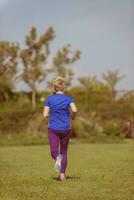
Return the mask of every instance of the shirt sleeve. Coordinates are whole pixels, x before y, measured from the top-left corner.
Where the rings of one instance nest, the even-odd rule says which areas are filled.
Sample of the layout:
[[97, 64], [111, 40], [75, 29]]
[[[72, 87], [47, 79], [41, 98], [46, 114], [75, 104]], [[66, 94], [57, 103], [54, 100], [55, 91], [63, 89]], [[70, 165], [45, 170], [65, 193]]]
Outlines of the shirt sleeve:
[[69, 101], [69, 105], [72, 103], [74, 103], [74, 98], [71, 96], [70, 95]]
[[44, 105], [50, 107], [50, 102], [48, 97], [44, 102]]

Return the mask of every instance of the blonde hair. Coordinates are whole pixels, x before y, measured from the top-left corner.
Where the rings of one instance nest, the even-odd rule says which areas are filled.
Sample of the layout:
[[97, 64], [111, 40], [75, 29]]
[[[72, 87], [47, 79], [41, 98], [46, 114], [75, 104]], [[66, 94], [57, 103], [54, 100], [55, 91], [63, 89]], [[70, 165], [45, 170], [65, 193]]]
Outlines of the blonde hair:
[[53, 85], [54, 89], [56, 92], [59, 91], [63, 91], [65, 88], [65, 79], [62, 77], [56, 77], [53, 81]]

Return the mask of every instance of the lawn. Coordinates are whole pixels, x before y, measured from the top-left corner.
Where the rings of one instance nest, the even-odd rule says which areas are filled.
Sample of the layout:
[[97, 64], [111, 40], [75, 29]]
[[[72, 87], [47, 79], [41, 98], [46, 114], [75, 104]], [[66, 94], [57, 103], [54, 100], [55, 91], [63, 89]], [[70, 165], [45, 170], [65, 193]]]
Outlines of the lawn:
[[134, 144], [133, 142], [129, 144], [86, 144], [78, 143], [69, 145], [69, 160], [67, 172], [67, 179], [65, 182], [61, 182], [56, 179], [57, 173], [53, 169], [53, 162], [50, 157], [49, 145], [33, 146], [0, 146], [0, 200], [134, 200]]

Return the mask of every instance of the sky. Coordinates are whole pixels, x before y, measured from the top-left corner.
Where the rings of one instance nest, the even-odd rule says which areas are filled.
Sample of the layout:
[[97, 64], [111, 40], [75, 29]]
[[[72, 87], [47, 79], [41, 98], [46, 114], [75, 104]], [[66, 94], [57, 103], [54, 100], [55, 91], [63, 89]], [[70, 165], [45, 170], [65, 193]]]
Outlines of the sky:
[[[134, 0], [0, 0], [0, 40], [8, 40], [12, 42], [19, 42], [21, 47], [24, 48], [24, 39], [32, 25], [36, 26], [39, 34], [44, 33], [47, 28], [51, 26], [55, 29], [56, 37], [50, 46], [53, 51], [53, 54], [64, 45], [70, 43], [73, 50], [79, 49], [82, 52], [81, 59], [72, 66], [71, 66], [75, 73], [75, 84], [77, 78], [81, 76], [91, 76], [96, 75], [100, 80], [102, 75], [102, 74], [108, 70], [119, 70], [121, 74], [127, 74], [126, 78], [119, 83], [117, 88], [121, 90], [126, 89], [130, 90], [134, 88], [134, 81], [133, 77], [134, 73]], [[23, 88], [23, 83], [18, 87]]]

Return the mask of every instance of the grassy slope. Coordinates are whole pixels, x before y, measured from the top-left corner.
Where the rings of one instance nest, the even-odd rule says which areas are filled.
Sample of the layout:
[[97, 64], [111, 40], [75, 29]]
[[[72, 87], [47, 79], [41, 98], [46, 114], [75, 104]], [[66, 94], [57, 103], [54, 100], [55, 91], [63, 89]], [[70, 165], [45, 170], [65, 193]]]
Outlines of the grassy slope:
[[57, 200], [77, 200], [75, 199], [84, 200], [134, 200], [134, 143], [128, 144], [75, 144], [69, 146], [69, 162], [67, 172], [68, 179], [64, 182], [60, 182], [56, 180], [56, 172], [53, 171], [53, 162], [50, 157], [49, 147], [48, 145], [42, 146], [38, 146], [0, 147], [0, 200], [43, 200], [41, 199], [50, 200], [54, 199]]

